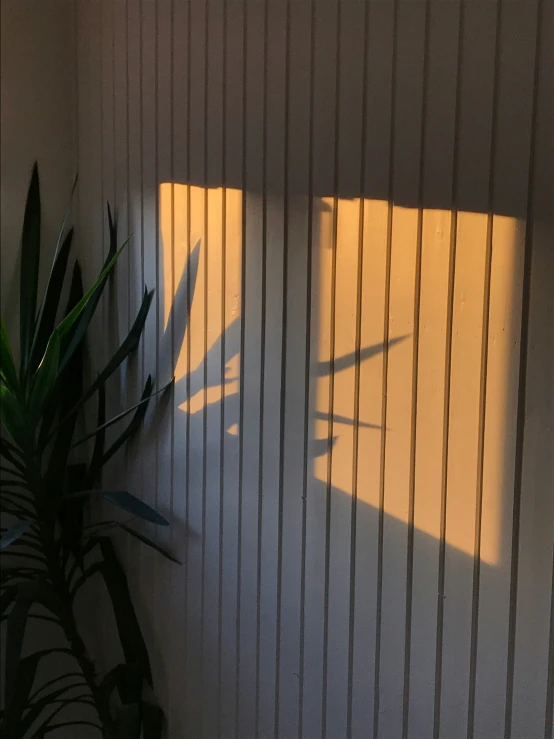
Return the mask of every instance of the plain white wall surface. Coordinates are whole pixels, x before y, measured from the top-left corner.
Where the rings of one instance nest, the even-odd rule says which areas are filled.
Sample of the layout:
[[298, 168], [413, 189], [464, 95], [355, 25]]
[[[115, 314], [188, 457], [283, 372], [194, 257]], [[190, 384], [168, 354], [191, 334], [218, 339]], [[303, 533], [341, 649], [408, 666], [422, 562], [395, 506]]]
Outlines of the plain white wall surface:
[[17, 341], [18, 329], [9, 305], [16, 305], [19, 288], [19, 267], [18, 254], [25, 199], [33, 162], [38, 161], [41, 184], [43, 237], [42, 276], [49, 263], [48, 257], [52, 254], [76, 171], [75, 124], [75, 58], [74, 5], [71, 0], [58, 0], [46, 3], [35, 0], [1, 0], [0, 39], [1, 66], [0, 71], [0, 168], [1, 306], [12, 340]]

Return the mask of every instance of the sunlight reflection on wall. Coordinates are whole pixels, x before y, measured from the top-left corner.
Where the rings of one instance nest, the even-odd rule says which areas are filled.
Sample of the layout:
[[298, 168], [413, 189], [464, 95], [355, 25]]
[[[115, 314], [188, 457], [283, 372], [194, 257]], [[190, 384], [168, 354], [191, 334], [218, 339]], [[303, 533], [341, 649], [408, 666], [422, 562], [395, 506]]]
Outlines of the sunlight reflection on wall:
[[[209, 189], [164, 183], [160, 187], [160, 224], [163, 249], [164, 297], [164, 324], [167, 325], [173, 299], [190, 253], [198, 244], [199, 250], [198, 271], [191, 305], [190, 334], [176, 350], [175, 380], [183, 379], [189, 369], [192, 373], [201, 366], [205, 355], [225, 331], [240, 315], [242, 224], [242, 195], [240, 190], [225, 189], [225, 230], [223, 222], [223, 188]], [[238, 394], [239, 357], [237, 353], [226, 365], [226, 385], [206, 388], [207, 403], [218, 403], [224, 395]], [[204, 392], [192, 389], [191, 398], [182, 407], [193, 413], [201, 409], [204, 403]], [[222, 246], [225, 238], [225, 275], [222, 268], [223, 251]], [[223, 278], [225, 282], [224, 305], [222, 301]], [[206, 242], [208, 246], [209, 257], [206, 265]], [[206, 206], [209, 217], [206, 223]], [[172, 278], [173, 265], [175, 273]]]
[[[440, 537], [444, 442], [443, 435], [449, 268], [452, 216], [449, 211], [427, 210], [423, 212], [421, 238], [421, 293], [417, 374], [418, 389], [415, 425], [412, 420], [414, 321], [418, 232], [418, 209], [393, 206], [391, 239], [389, 335], [384, 492], [384, 514], [400, 521], [409, 521], [412, 437], [415, 430], [414, 501], [414, 531]], [[323, 199], [314, 210], [320, 222], [313, 228], [320, 242], [313, 246], [318, 275], [313, 282], [316, 293], [313, 332], [317, 335], [316, 370], [311, 370], [315, 405], [310, 439], [327, 440], [331, 414], [333, 442], [330, 484], [335, 488], [352, 495], [356, 369], [351, 359], [356, 351], [357, 289], [360, 200]], [[191, 308], [190, 333], [179, 350], [175, 373], [177, 380], [201, 366], [205, 354], [240, 315], [242, 227], [242, 192], [165, 183], [160, 186], [161, 233], [163, 245], [164, 313], [167, 324], [174, 294], [190, 251], [199, 242], [198, 275]], [[475, 516], [479, 476], [479, 432], [485, 266], [488, 215], [459, 212], [457, 223], [457, 248], [452, 325], [452, 359], [448, 453], [446, 543], [473, 556], [475, 549]], [[494, 216], [484, 443], [481, 559], [494, 566], [507, 558], [508, 537], [499, 536], [509, 512], [502, 510], [506, 487], [511, 484], [513, 463], [513, 424], [507, 423], [517, 351], [516, 336], [519, 307], [514, 301], [514, 276], [521, 253], [521, 230], [516, 219]], [[388, 204], [384, 201], [364, 200], [361, 331], [362, 358], [359, 374], [359, 454], [357, 476], [357, 499], [379, 508], [381, 478], [384, 322], [386, 314]], [[192, 413], [239, 391], [239, 354], [226, 363], [226, 384], [191, 393], [190, 401], [179, 407]], [[314, 479], [328, 483], [329, 454], [320, 454], [311, 462]], [[335, 293], [333, 301], [333, 255], [335, 207], [337, 234]], [[333, 355], [336, 364], [331, 395], [329, 369]], [[221, 267], [225, 234], [225, 270]], [[240, 433], [235, 423], [226, 433]]]

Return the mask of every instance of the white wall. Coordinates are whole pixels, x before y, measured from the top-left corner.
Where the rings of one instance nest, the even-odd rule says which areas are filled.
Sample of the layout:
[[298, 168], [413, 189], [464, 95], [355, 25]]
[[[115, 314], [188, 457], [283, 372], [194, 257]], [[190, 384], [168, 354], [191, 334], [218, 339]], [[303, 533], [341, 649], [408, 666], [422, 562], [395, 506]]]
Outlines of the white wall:
[[[102, 260], [103, 203], [108, 197], [118, 208], [122, 236], [132, 231], [134, 244], [120, 267], [116, 296], [121, 333], [136, 313], [143, 281], [158, 288], [141, 351], [121, 383], [124, 396], [134, 397], [149, 371], [162, 381], [176, 372], [175, 397], [162, 405], [117, 475], [172, 518], [171, 531], [155, 534], [183, 559], [183, 567], [171, 566], [129, 543], [127, 566], [155, 659], [157, 692], [167, 712], [170, 737], [322, 737], [532, 739], [552, 736], [552, 557], [554, 541], [553, 399], [553, 146], [552, 3], [414, 2], [354, 2], [179, 0], [82, 1], [78, 6], [79, 158], [83, 252], [91, 269]], [[188, 298], [182, 276], [188, 257], [199, 268], [193, 295]]]
[[[14, 347], [19, 345], [19, 249], [26, 195], [33, 163], [38, 161], [41, 187], [42, 219], [42, 236], [40, 290], [49, 269], [63, 215], [66, 209], [77, 165], [76, 146], [76, 86], [75, 17], [73, 3], [69, 0], [40, 3], [33, 0], [1, 0], [0, 7], [0, 298], [1, 312]], [[59, 639], [59, 630], [40, 623], [30, 628], [31, 640], [39, 645]], [[0, 640], [4, 649], [6, 642], [4, 629]], [[51, 664], [41, 666], [43, 670], [52, 670]], [[59, 659], [53, 669], [60, 669]]]
[[34, 0], [1, 0], [0, 166], [1, 306], [15, 342], [18, 331], [15, 311], [10, 310], [11, 305], [16, 305], [19, 285], [19, 269], [18, 254], [25, 199], [33, 162], [38, 160], [42, 191], [43, 252], [42, 267], [47, 268], [56, 240], [76, 171], [76, 109], [75, 16], [73, 4], [70, 0], [39, 3]]

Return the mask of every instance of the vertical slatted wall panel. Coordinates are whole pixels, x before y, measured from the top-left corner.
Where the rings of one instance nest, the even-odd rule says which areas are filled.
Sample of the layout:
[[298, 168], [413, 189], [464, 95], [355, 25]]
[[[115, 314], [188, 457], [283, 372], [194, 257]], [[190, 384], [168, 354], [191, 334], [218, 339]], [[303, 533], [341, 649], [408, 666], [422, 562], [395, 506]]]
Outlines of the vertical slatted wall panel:
[[169, 718], [169, 736], [348, 739], [552, 737], [554, 654], [552, 643], [552, 485], [552, 304], [552, 103], [551, 2], [374, 0], [84, 0], [78, 4], [80, 220], [86, 271], [98, 267], [107, 248], [103, 201], [110, 199], [119, 215], [120, 236], [132, 231], [132, 242], [104, 311], [104, 334], [111, 345], [127, 330], [140, 304], [142, 283], [156, 291], [141, 348], [109, 393], [111, 406], [136, 397], [150, 373], [161, 383], [175, 373], [174, 395], [157, 402], [123, 463], [110, 472], [173, 518], [170, 531], [148, 531], [183, 561], [181, 568], [160, 560], [133, 541], [123, 548], [152, 655], [158, 694]]
[[552, 569], [554, 556], [553, 497], [541, 482], [543, 475], [552, 490], [554, 471], [552, 456], [554, 441], [551, 419], [553, 397], [541, 391], [551, 382], [554, 371], [552, 332], [553, 296], [550, 288], [553, 263], [552, 237], [553, 165], [553, 149], [552, 138], [554, 86], [551, 73], [554, 62], [552, 45], [547, 41], [554, 28], [554, 8], [546, 1], [539, 5], [537, 89], [534, 126], [531, 141], [532, 149], [529, 212], [533, 219], [526, 237], [533, 247], [529, 287], [524, 293], [524, 308], [528, 313], [529, 348], [526, 370], [526, 424], [523, 430], [519, 429], [518, 441], [523, 443], [521, 477], [515, 489], [514, 534], [511, 541], [512, 555], [519, 567], [512, 574], [510, 637], [510, 669], [506, 721], [512, 737], [529, 733], [550, 739], [553, 735], [554, 669], [554, 586]]

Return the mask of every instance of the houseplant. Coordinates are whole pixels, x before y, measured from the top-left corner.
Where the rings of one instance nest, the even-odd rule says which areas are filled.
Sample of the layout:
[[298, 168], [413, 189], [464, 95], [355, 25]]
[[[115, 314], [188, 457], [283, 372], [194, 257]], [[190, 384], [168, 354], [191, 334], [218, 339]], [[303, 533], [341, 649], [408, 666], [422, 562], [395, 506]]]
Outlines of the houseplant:
[[[59, 303], [71, 251], [73, 229], [66, 230], [66, 212], [42, 302], [37, 299], [40, 250], [41, 213], [38, 168], [34, 166], [27, 197], [21, 240], [20, 315], [20, 361], [17, 369], [3, 319], [0, 326], [1, 502], [2, 526], [0, 611], [5, 630], [5, 657], [3, 667], [3, 705], [0, 732], [3, 739], [46, 738], [62, 726], [92, 726], [109, 739], [161, 736], [162, 712], [151, 699], [152, 678], [148, 653], [132, 603], [125, 576], [108, 533], [117, 527], [171, 559], [171, 555], [149, 540], [127, 520], [90, 521], [90, 499], [99, 498], [137, 518], [167, 526], [165, 518], [127, 491], [101, 490], [100, 470], [138, 431], [155, 390], [150, 376], [136, 405], [106, 421], [105, 382], [138, 346], [153, 295], [145, 289], [141, 305], [129, 334], [89, 387], [83, 387], [83, 349], [88, 329], [110, 275], [125, 244], [117, 250], [117, 228], [108, 205], [110, 247], [103, 269], [95, 282], [84, 294], [79, 263], [74, 264], [67, 307], [61, 320]], [[100, 677], [83, 639], [76, 614], [76, 597], [91, 578], [103, 583], [111, 601], [124, 660]], [[24, 641], [28, 625], [36, 619], [50, 622], [57, 626], [63, 641], [29, 653]], [[85, 403], [96, 396], [96, 428], [77, 439], [78, 422]], [[66, 673], [53, 675], [48, 662], [63, 654], [72, 664]], [[126, 423], [116, 440], [106, 445], [106, 429], [117, 421]], [[93, 446], [87, 462], [75, 462], [73, 447], [86, 448], [87, 442]], [[46, 671], [51, 678], [40, 683], [40, 675]]]

